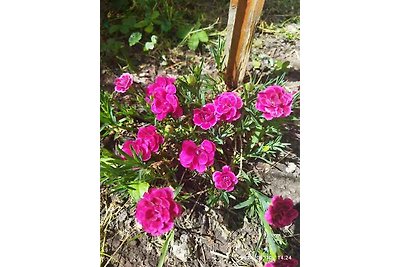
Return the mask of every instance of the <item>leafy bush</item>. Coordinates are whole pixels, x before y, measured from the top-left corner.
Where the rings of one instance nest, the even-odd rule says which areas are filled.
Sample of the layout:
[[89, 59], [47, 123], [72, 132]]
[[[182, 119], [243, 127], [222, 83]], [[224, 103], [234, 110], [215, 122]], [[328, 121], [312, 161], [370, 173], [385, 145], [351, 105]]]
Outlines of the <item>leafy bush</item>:
[[207, 43], [209, 40], [209, 31], [213, 28], [213, 24], [207, 27], [201, 27], [201, 17], [189, 20], [183, 14], [180, 10], [180, 1], [174, 1], [164, 0], [160, 1], [150, 0], [140, 0], [130, 1], [126, 0], [110, 1], [102, 1], [101, 16], [102, 14], [101, 36], [101, 50], [104, 55], [121, 55], [125, 56], [129, 53], [128, 48], [133, 46], [140, 47], [145, 52], [155, 49], [157, 47], [159, 38], [163, 38], [163, 45], [187, 45], [191, 50], [196, 50], [201, 43]]
[[[285, 84], [284, 75], [269, 79], [262, 82], [254, 77], [246, 83], [234, 90], [227, 89], [223, 79], [223, 70], [222, 43], [218, 42], [211, 50], [220, 73], [214, 76], [203, 73], [203, 64], [190, 68], [187, 74], [176, 78], [168, 77], [159, 77], [144, 90], [131, 84], [128, 74], [123, 74], [115, 85], [119, 92], [101, 92], [100, 131], [102, 140], [101, 155], [101, 183], [110, 186], [114, 192], [132, 198], [133, 203], [137, 203], [146, 208], [147, 215], [140, 211], [142, 223], [149, 215], [157, 225], [146, 225], [147, 232], [161, 234], [169, 232], [165, 246], [167, 246], [173, 232], [169, 212], [174, 218], [180, 215], [177, 207], [174, 212], [159, 203], [153, 206], [162, 205], [153, 213], [148, 211], [153, 205], [140, 203], [146, 199], [153, 199], [154, 188], [174, 188], [174, 201], [168, 193], [157, 193], [170, 202], [184, 204], [193, 200], [195, 194], [202, 191], [206, 194], [205, 204], [209, 206], [224, 205], [239, 209], [246, 209], [246, 214], [249, 218], [259, 220], [262, 230], [260, 240], [267, 240], [268, 246], [264, 248], [257, 248], [257, 252], [264, 257], [265, 261], [278, 260], [288, 243], [275, 231], [277, 225], [281, 227], [293, 222], [293, 203], [289, 200], [274, 200], [259, 191], [261, 180], [255, 175], [249, 162], [255, 159], [270, 163], [277, 154], [284, 151], [288, 144], [282, 142], [282, 124], [293, 119], [291, 109], [298, 105], [299, 93], [288, 93], [282, 88]], [[290, 216], [282, 223], [267, 222], [277, 211], [282, 216]], [[131, 98], [130, 105], [121, 101], [121, 93]], [[197, 180], [195, 189], [188, 181]], [[168, 220], [168, 227], [161, 224]]]

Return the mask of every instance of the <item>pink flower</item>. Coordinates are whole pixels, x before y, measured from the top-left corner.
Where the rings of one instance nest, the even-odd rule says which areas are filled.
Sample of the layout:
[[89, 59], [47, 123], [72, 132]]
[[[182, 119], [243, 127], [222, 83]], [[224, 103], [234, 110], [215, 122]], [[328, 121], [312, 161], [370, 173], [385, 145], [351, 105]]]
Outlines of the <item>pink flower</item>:
[[289, 198], [282, 199], [282, 196], [273, 196], [271, 203], [268, 208], [264, 216], [267, 222], [272, 226], [278, 228], [284, 227], [291, 224], [298, 215], [298, 211], [293, 208], [293, 201]]
[[218, 120], [220, 120], [230, 122], [234, 121], [238, 119], [239, 119], [240, 115], [239, 109], [243, 107], [243, 103], [241, 99], [237, 93], [233, 92], [225, 92], [221, 94], [214, 100], [215, 108], [215, 112]]
[[272, 85], [274, 86], [269, 86], [264, 90], [258, 93], [256, 104], [256, 109], [262, 112], [266, 120], [271, 120], [274, 118], [287, 117], [291, 113], [291, 109], [293, 97], [291, 93], [286, 92], [283, 87], [276, 85]]
[[156, 130], [156, 127], [152, 125], [148, 125], [150, 126], [146, 126], [139, 128], [137, 136], [137, 139], [142, 139], [146, 142], [148, 143], [149, 150], [153, 152], [157, 152], [159, 148], [159, 147], [164, 141], [164, 137], [163, 139], [162, 135], [158, 134]]
[[[137, 155], [141, 157], [143, 161], [148, 161], [151, 157], [151, 151], [147, 142], [146, 142], [142, 139], [138, 139], [134, 140], [126, 140], [123, 145], [122, 147], [122, 151], [123, 151], [130, 156], [133, 157], [132, 150], [134, 150], [136, 154]], [[126, 158], [123, 156], [120, 157], [125, 160]]]
[[[148, 161], [151, 157], [151, 152], [157, 152], [160, 146], [164, 141], [162, 135], [158, 134], [154, 125], [150, 125], [139, 128], [136, 140], [126, 140], [122, 146], [122, 150], [127, 154], [132, 157], [132, 148], [135, 152], [135, 153], [141, 157], [143, 161]], [[123, 156], [121, 156], [122, 159], [127, 159]]]
[[236, 176], [231, 170], [229, 166], [226, 165], [222, 167], [222, 172], [218, 171], [214, 172], [213, 175], [213, 180], [217, 189], [225, 190], [225, 191], [229, 192], [234, 190], [234, 186], [238, 183], [238, 180]]
[[174, 197], [172, 189], [168, 187], [163, 188], [152, 188], [148, 190], [138, 202], [136, 208], [136, 218], [137, 222], [141, 225], [144, 231], [154, 236], [158, 236], [166, 233], [172, 229], [174, 225], [174, 219], [180, 216], [182, 212], [182, 208], [178, 203], [174, 201], [173, 197]]
[[208, 140], [203, 141], [199, 147], [193, 141], [189, 140], [184, 140], [182, 146], [182, 150], [179, 156], [180, 163], [185, 167], [191, 170], [196, 170], [200, 173], [204, 172], [208, 166], [210, 166], [214, 163], [214, 159], [215, 151], [216, 147], [214, 143]]
[[215, 108], [214, 104], [210, 103], [208, 103], [201, 108], [199, 109], [194, 109], [193, 114], [194, 112], [193, 118], [194, 124], [201, 127], [203, 130], [207, 130], [214, 126], [217, 122], [217, 119], [215, 115]]
[[176, 78], [164, 77], [160, 77], [160, 76], [156, 78], [155, 83], [151, 84], [147, 88], [147, 95], [146, 100], [151, 106], [152, 112], [156, 115], [156, 119], [162, 121], [170, 112], [175, 119], [183, 115], [183, 111], [179, 104], [179, 101], [176, 95], [176, 88], [174, 84]]
[[154, 90], [158, 88], [167, 88], [168, 86], [169, 92], [174, 93], [176, 92], [176, 88], [174, 85], [174, 83], [176, 79], [172, 77], [169, 77], [157, 76], [154, 83], [147, 86], [147, 92], [146, 90], [147, 96], [148, 96], [152, 95]]
[[132, 75], [129, 73], [123, 73], [120, 77], [116, 78], [114, 82], [115, 88], [114, 88], [116, 92], [125, 93], [133, 83], [133, 75]]
[[294, 267], [298, 266], [298, 261], [296, 259], [292, 258], [290, 259], [278, 259], [277, 261], [273, 262], [265, 263], [267, 264], [263, 267]]

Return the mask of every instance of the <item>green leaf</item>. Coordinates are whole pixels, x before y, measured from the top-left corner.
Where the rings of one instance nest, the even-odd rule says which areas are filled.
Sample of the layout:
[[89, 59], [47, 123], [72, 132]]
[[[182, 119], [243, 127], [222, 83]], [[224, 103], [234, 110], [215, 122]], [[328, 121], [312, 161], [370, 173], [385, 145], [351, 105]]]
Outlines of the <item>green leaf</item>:
[[144, 51], [146, 51], [154, 49], [154, 43], [150, 42], [146, 42], [144, 47]]
[[183, 185], [180, 185], [174, 188], [174, 198], [176, 198], [179, 194], [181, 190], [183, 187]]
[[268, 209], [269, 205], [270, 205], [271, 199], [266, 196], [257, 190], [256, 190], [252, 188], [251, 187], [250, 192], [251, 190], [258, 199], [263, 208], [264, 212]]
[[141, 40], [142, 36], [143, 35], [139, 32], [133, 32], [129, 38], [129, 45], [132, 46], [136, 44]]
[[164, 264], [168, 250], [171, 240], [173, 240], [174, 236], [174, 229], [172, 229], [168, 234], [165, 241], [164, 242], [163, 247], [162, 245], [161, 253], [157, 267], [162, 267]]
[[154, 27], [153, 23], [151, 23], [146, 27], [145, 27], [144, 31], [148, 33], [152, 33], [154, 29]]
[[150, 42], [146, 42], [144, 47], [144, 51], [146, 51], [154, 49], [154, 47], [157, 42], [157, 37], [156, 35], [152, 35], [151, 37], [151, 41]]
[[143, 28], [150, 24], [150, 21], [147, 19], [140, 21], [135, 24], [134, 27], [137, 28]]
[[180, 39], [184, 39], [190, 32], [192, 28], [192, 26], [190, 25], [184, 24], [180, 26], [177, 31], [177, 35]]
[[122, 22], [124, 25], [130, 28], [135, 25], [136, 21], [135, 16], [131, 15], [131, 16], [124, 18]]
[[152, 13], [151, 18], [153, 20], [154, 20], [158, 18], [160, 14], [160, 12], [156, 10]]
[[278, 259], [277, 258], [277, 250], [278, 252], [277, 246], [274, 239], [273, 238], [272, 234], [267, 232], [267, 239], [269, 248], [269, 252], [273, 259], [274, 260]]
[[146, 182], [134, 182], [129, 185], [130, 186], [128, 187], [133, 188], [128, 190], [131, 197], [137, 202], [142, 197], [144, 193], [148, 191], [148, 188], [151, 186]]
[[252, 194], [247, 200], [238, 204], [233, 207], [235, 209], [241, 209], [245, 207], [249, 206], [254, 203], [255, 198], [254, 197]]
[[209, 38], [208, 40], [208, 36], [207, 33], [203, 30], [201, 31], [196, 34], [198, 37], [198, 39], [202, 42], [208, 42]]
[[194, 50], [192, 51], [196, 50], [199, 44], [199, 39], [197, 34], [193, 34], [189, 39], [188, 41], [188, 45], [189, 49]]
[[270, 255], [271, 255], [273, 260], [275, 261], [277, 258], [277, 253], [279, 250], [279, 248], [277, 246], [273, 237], [273, 233], [274, 234], [270, 226], [267, 222], [264, 217], [264, 211], [258, 207], [257, 210], [258, 215], [262, 225], [263, 225], [265, 230], [267, 234], [267, 238], [269, 250]]
[[224, 190], [221, 194], [221, 198], [223, 202], [227, 205], [229, 205], [229, 200], [228, 193], [225, 191]]

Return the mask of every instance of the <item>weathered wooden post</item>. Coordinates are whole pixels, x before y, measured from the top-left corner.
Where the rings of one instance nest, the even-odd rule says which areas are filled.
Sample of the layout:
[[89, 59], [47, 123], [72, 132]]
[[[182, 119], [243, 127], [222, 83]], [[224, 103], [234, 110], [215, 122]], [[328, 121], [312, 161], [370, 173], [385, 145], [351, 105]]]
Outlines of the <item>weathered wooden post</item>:
[[258, 23], [263, 7], [265, 0], [231, 0], [230, 3], [225, 50], [226, 71], [225, 76], [225, 82], [229, 88], [236, 88], [238, 84], [243, 80], [246, 71], [246, 67], [249, 57], [253, 37], [256, 25]]

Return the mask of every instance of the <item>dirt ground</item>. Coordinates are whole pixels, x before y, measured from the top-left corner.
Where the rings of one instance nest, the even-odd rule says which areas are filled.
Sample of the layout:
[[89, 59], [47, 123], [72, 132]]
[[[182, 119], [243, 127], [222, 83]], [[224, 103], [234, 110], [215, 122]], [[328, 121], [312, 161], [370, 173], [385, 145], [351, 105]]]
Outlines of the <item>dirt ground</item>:
[[[174, 241], [170, 248], [165, 266], [223, 266], [263, 266], [261, 260], [254, 258], [254, 250], [258, 240], [259, 226], [257, 221], [248, 221], [241, 210], [225, 209], [210, 209], [199, 203], [186, 206], [183, 215], [177, 220]], [[129, 200], [126, 202], [116, 196], [109, 195], [107, 188], [101, 188], [101, 228], [103, 239], [100, 244], [104, 247], [104, 252], [112, 258], [107, 257], [102, 266], [135, 267], [156, 266], [162, 244], [161, 239], [151, 237], [141, 231], [134, 222], [134, 210]], [[254, 171], [261, 177], [265, 184], [261, 191], [270, 195], [277, 194], [291, 197], [295, 203], [298, 210], [300, 209], [300, 191], [299, 124], [287, 125], [283, 141], [290, 144], [290, 150], [280, 155], [275, 163], [270, 165], [263, 162], [252, 162]], [[281, 35], [268, 33], [258, 30], [253, 43], [251, 57], [248, 67], [250, 71], [261, 71], [268, 63], [264, 59], [271, 58], [290, 62], [288, 80], [286, 87], [290, 90], [299, 89], [300, 71], [299, 56], [300, 52], [299, 40], [289, 40]], [[173, 49], [168, 56], [169, 61], [167, 65], [161, 65], [157, 59], [142, 59], [142, 63], [137, 65], [138, 71], [134, 78], [136, 83], [144, 88], [159, 74], [165, 74], [174, 75], [182, 73], [187, 66], [200, 61], [199, 55], [187, 50], [183, 52], [179, 49]], [[297, 218], [295, 224], [282, 232], [290, 244], [288, 254], [300, 260], [300, 239], [299, 226], [300, 218]], [[102, 69], [102, 85], [111, 89], [115, 74], [112, 69]], [[209, 54], [203, 52], [203, 57], [210, 57], [204, 61], [209, 63], [205, 69], [210, 72], [216, 71]], [[287, 31], [299, 31], [299, 24], [290, 24]], [[252, 63], [253, 59], [260, 61], [261, 65], [256, 69]]]

